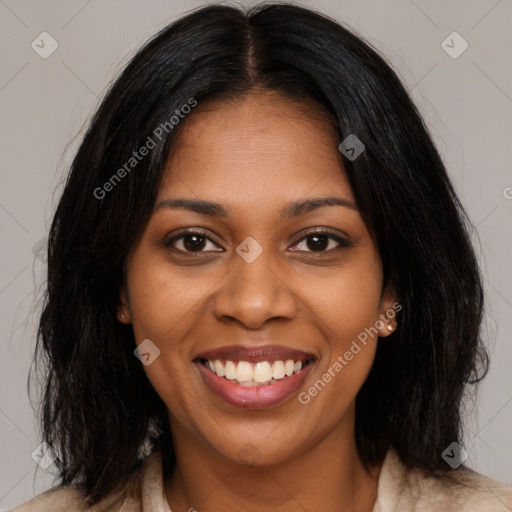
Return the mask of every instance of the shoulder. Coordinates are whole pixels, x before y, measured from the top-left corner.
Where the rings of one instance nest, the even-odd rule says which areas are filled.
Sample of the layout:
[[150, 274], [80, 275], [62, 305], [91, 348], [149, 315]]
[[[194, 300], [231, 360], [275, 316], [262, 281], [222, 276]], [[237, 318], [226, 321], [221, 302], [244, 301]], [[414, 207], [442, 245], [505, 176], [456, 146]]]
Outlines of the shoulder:
[[87, 507], [85, 498], [79, 489], [73, 486], [67, 487], [58, 486], [36, 496], [29, 501], [13, 509], [11, 512], [41, 512], [45, 511], [62, 512], [66, 511], [73, 512], [89, 512], [103, 510], [96, 507]]
[[52, 488], [43, 493], [36, 496], [29, 501], [13, 509], [11, 512], [122, 512], [140, 512], [142, 509], [142, 480], [147, 464], [142, 468], [138, 469], [132, 476], [126, 485], [110, 494], [99, 502], [92, 506], [88, 505], [84, 493], [76, 486], [67, 486], [69, 487], [57, 486]]
[[437, 512], [441, 510], [448, 512], [504, 512], [512, 510], [512, 488], [502, 483], [493, 480], [466, 468], [449, 471], [440, 476], [429, 476], [419, 469], [407, 470], [394, 451], [390, 450], [387, 455], [381, 470], [378, 487], [378, 498], [373, 512], [390, 512], [396, 510], [407, 512], [419, 511], [426, 512]]

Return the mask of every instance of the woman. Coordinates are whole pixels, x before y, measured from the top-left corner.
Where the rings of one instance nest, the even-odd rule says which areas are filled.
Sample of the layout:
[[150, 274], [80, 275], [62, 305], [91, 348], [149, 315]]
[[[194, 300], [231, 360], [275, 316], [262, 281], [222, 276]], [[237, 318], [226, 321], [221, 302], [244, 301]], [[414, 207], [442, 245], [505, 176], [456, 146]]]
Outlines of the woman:
[[437, 152], [410, 98], [392, 70], [368, 45], [330, 19], [300, 7], [276, 4], [255, 7], [247, 13], [233, 7], [211, 6], [195, 11], [163, 30], [136, 55], [104, 99], [75, 158], [51, 228], [48, 258], [48, 293], [40, 324], [40, 348], [48, 366], [42, 418], [44, 437], [56, 459], [62, 484], [14, 510], [174, 511], [269, 510], [375, 511], [495, 511], [512, 509], [512, 489], [464, 468], [460, 411], [463, 391], [485, 373], [486, 356], [478, 333], [482, 315], [482, 288], [465, 216]]

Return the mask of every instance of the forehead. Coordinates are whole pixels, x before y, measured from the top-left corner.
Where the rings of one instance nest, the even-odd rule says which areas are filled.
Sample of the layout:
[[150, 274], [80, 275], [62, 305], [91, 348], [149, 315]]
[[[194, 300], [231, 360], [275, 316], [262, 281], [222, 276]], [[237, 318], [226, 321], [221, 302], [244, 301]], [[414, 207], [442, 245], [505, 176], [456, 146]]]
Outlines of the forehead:
[[279, 197], [286, 198], [302, 196], [311, 191], [315, 194], [338, 192], [352, 199], [352, 194], [346, 178], [341, 155], [338, 149], [339, 140], [335, 129], [327, 113], [312, 100], [291, 100], [275, 92], [259, 92], [229, 101], [211, 101], [197, 107], [181, 123], [172, 144], [160, 188], [159, 197], [177, 194], [195, 195], [216, 200], [237, 200], [248, 203], [255, 197], [269, 202]]

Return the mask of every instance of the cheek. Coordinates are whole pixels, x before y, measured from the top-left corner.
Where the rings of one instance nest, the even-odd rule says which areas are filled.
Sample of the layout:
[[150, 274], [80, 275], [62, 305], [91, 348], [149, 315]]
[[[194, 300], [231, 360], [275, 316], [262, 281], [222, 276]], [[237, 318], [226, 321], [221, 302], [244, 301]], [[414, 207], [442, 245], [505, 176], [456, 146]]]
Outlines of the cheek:
[[169, 263], [160, 258], [152, 258], [150, 254], [142, 252], [135, 255], [130, 264], [127, 283], [130, 297], [130, 312], [134, 334], [137, 345], [148, 339], [157, 347], [159, 353], [152, 363], [143, 368], [160, 396], [169, 404], [178, 399], [176, 391], [189, 376], [190, 366], [186, 364], [190, 359], [190, 346], [188, 341], [197, 325], [196, 320], [207, 307], [206, 294], [208, 285], [201, 279], [190, 279], [176, 272], [169, 272]]
[[360, 253], [344, 266], [320, 280], [312, 280], [304, 291], [309, 300], [309, 305], [319, 320], [318, 324], [329, 343], [332, 353], [342, 353], [350, 347], [351, 341], [356, 339], [366, 329], [374, 325], [379, 318], [380, 299], [382, 290], [382, 274], [379, 260], [371, 253], [366, 255]]
[[169, 263], [160, 258], [152, 258], [150, 254], [142, 252], [135, 255], [130, 263], [127, 282], [130, 299], [130, 310], [135, 339], [138, 345], [144, 340], [149, 339], [159, 350], [158, 356], [148, 365], [143, 365], [143, 369], [156, 392], [167, 405], [171, 409], [180, 416], [181, 422], [187, 424], [192, 428], [189, 417], [193, 417], [193, 411], [189, 410], [188, 395], [183, 393], [184, 385], [190, 378], [191, 365], [187, 364], [190, 358], [190, 348], [186, 341], [195, 327], [194, 319], [201, 308], [206, 307], [201, 299], [205, 297], [206, 290], [201, 280], [190, 279], [169, 271]]
[[[306, 430], [310, 429], [315, 435], [322, 435], [334, 428], [352, 407], [359, 391], [367, 378], [374, 360], [378, 338], [369, 336], [365, 330], [373, 325], [374, 316], [363, 310], [365, 306], [375, 307], [374, 303], [370, 302], [353, 300], [347, 304], [345, 309], [341, 312], [332, 312], [332, 318], [324, 317], [326, 322], [330, 322], [324, 332], [328, 339], [327, 356], [320, 361], [315, 376], [298, 396], [298, 401], [304, 408], [302, 416], [303, 426]], [[314, 418], [323, 418], [320, 423]]]
[[382, 276], [379, 262], [372, 256], [367, 259], [360, 258], [356, 264], [341, 269], [322, 282], [318, 281], [308, 287], [309, 306], [317, 319], [317, 323], [326, 342], [326, 355], [319, 363], [317, 379], [306, 392], [303, 402], [316, 402], [313, 406], [335, 417], [340, 415], [354, 399], [367, 377], [374, 359], [378, 337], [375, 325], [379, 318], [379, 310], [382, 285]]
[[207, 296], [211, 284], [208, 279], [204, 279], [200, 276], [194, 278], [191, 271], [184, 270], [171, 272], [169, 262], [160, 256], [158, 258], [146, 257], [142, 254], [135, 256], [130, 265], [128, 285], [130, 296], [130, 309], [133, 327], [136, 339], [153, 338], [168, 347], [169, 343], [178, 344], [184, 335], [193, 324], [194, 318], [199, 313], [207, 308]]
[[194, 408], [198, 405], [189, 399], [193, 392], [184, 392], [184, 382], [190, 384], [191, 372], [197, 371], [190, 358], [201, 322], [211, 316], [210, 294], [213, 287], [222, 279], [223, 273], [222, 268], [202, 270], [195, 268], [174, 268], [160, 251], [155, 255], [151, 249], [144, 246], [135, 252], [129, 264], [127, 285], [130, 299], [130, 312], [134, 334], [137, 344], [147, 339], [151, 340], [160, 351], [158, 357], [149, 365], [142, 366], [151, 383], [161, 398], [173, 412], [178, 415], [183, 423], [189, 423], [189, 418], [194, 417]]

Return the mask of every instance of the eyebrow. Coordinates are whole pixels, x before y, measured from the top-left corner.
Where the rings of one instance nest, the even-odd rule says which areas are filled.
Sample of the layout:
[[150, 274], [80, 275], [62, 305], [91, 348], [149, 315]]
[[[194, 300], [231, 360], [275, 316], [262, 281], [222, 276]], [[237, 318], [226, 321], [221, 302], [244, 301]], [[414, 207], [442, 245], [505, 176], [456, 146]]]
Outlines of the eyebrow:
[[[348, 208], [357, 211], [357, 205], [352, 201], [347, 199], [336, 197], [321, 197], [295, 201], [289, 203], [281, 210], [280, 217], [281, 219], [301, 216], [305, 214], [323, 207], [334, 206], [339, 206]], [[180, 209], [184, 209], [207, 216], [223, 218], [229, 217], [231, 210], [217, 203], [203, 200], [178, 198], [174, 199], [167, 199], [160, 202], [155, 208], [155, 212], [165, 208]]]

